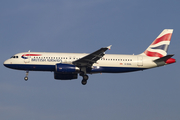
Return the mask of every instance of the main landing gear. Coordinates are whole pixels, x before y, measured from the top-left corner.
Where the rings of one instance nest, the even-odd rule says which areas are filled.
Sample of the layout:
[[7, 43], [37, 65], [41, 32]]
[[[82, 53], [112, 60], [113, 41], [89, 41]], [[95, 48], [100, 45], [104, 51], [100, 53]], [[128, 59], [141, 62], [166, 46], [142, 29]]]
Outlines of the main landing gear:
[[83, 78], [82, 82], [81, 80], [82, 85], [86, 85], [87, 83], [88, 77], [89, 79], [88, 75], [84, 75], [82, 76]]
[[83, 84], [81, 85], [86, 85], [87, 83], [88, 78], [89, 78], [87, 74], [86, 73], [87, 68], [85, 67], [81, 67], [81, 68], [80, 72], [81, 70], [80, 76], [84, 77], [83, 78], [81, 82]]
[[26, 80], [27, 82], [28, 78], [29, 71], [26, 71], [26, 76], [24, 78], [25, 82]]

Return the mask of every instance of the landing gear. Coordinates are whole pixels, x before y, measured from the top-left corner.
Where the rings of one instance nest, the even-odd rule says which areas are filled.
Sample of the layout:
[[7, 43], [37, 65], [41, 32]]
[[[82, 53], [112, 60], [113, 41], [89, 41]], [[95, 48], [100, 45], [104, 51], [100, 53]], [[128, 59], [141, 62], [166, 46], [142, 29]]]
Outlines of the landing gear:
[[88, 80], [89, 76], [88, 78], [88, 75], [84, 75], [83, 78], [83, 80]]
[[28, 79], [28, 77], [24, 77], [24, 80], [27, 81]]
[[85, 67], [81, 67], [80, 72], [81, 70], [80, 76], [84, 77], [83, 78], [82, 82], [81, 80], [82, 85], [86, 85], [87, 83], [88, 78], [89, 78], [87, 74], [86, 73], [87, 68]]
[[87, 84], [87, 80], [83, 80], [81, 81], [82, 85], [86, 85]]
[[83, 80], [81, 81], [82, 85], [86, 85], [87, 83], [88, 77], [89, 79], [88, 75], [81, 76], [83, 77]]
[[25, 82], [26, 80], [27, 82], [28, 78], [29, 71], [26, 71], [26, 76], [24, 78]]

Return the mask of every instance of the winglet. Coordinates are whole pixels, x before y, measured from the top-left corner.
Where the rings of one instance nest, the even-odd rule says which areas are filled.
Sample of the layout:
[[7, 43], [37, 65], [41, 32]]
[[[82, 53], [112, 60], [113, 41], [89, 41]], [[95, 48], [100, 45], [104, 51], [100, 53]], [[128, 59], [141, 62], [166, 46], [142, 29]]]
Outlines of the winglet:
[[111, 50], [111, 46], [113, 45], [111, 45], [107, 47], [110, 51]]

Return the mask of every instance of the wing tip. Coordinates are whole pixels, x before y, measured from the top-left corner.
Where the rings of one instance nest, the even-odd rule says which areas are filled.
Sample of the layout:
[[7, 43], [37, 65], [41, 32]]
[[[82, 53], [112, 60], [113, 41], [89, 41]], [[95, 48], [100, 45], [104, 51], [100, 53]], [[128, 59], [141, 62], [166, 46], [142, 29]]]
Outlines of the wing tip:
[[111, 45], [107, 47], [110, 51], [111, 50], [111, 46], [113, 45]]

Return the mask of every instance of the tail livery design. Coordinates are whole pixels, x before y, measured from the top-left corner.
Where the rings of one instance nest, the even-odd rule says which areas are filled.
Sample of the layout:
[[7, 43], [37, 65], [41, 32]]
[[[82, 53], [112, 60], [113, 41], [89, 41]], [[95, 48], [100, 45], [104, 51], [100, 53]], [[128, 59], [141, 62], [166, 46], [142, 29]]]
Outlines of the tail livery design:
[[27, 82], [28, 78], [29, 71], [49, 71], [54, 72], [54, 79], [61, 80], [66, 80], [77, 79], [78, 75], [83, 77], [82, 78], [81, 84], [86, 85], [88, 78], [88, 74], [103, 73], [120, 73], [137, 71], [141, 71], [143, 70], [157, 67], [162, 66], [176, 62], [176, 60], [172, 58], [173, 54], [167, 55], [168, 46], [169, 46], [171, 38], [173, 31], [172, 29], [164, 29], [160, 34], [144, 52], [140, 54], [136, 55], [109, 54], [105, 54], [106, 51], [111, 48], [111, 46], [105, 47], [95, 51], [89, 54], [73, 53], [63, 53], [41, 52], [25, 52], [16, 54], [11, 58], [7, 60], [4, 62], [4, 66], [13, 69], [26, 71], [26, 75], [24, 78]]
[[167, 55], [168, 46], [169, 46], [171, 38], [173, 31], [173, 29], [166, 29], [161, 32], [161, 33], [153, 42], [144, 52], [144, 53], [141, 54], [144, 55], [151, 57], [158, 57], [160, 58]]
[[167, 51], [171, 40], [172, 32], [173, 34], [173, 29], [164, 29], [160, 34], [152, 43], [141, 55], [145, 55], [151, 57], [158, 57], [160, 58], [153, 61], [159, 66], [165, 65], [164, 64], [164, 63], [169, 64], [176, 62], [176, 60], [170, 57], [174, 56], [172, 55], [167, 55]]

